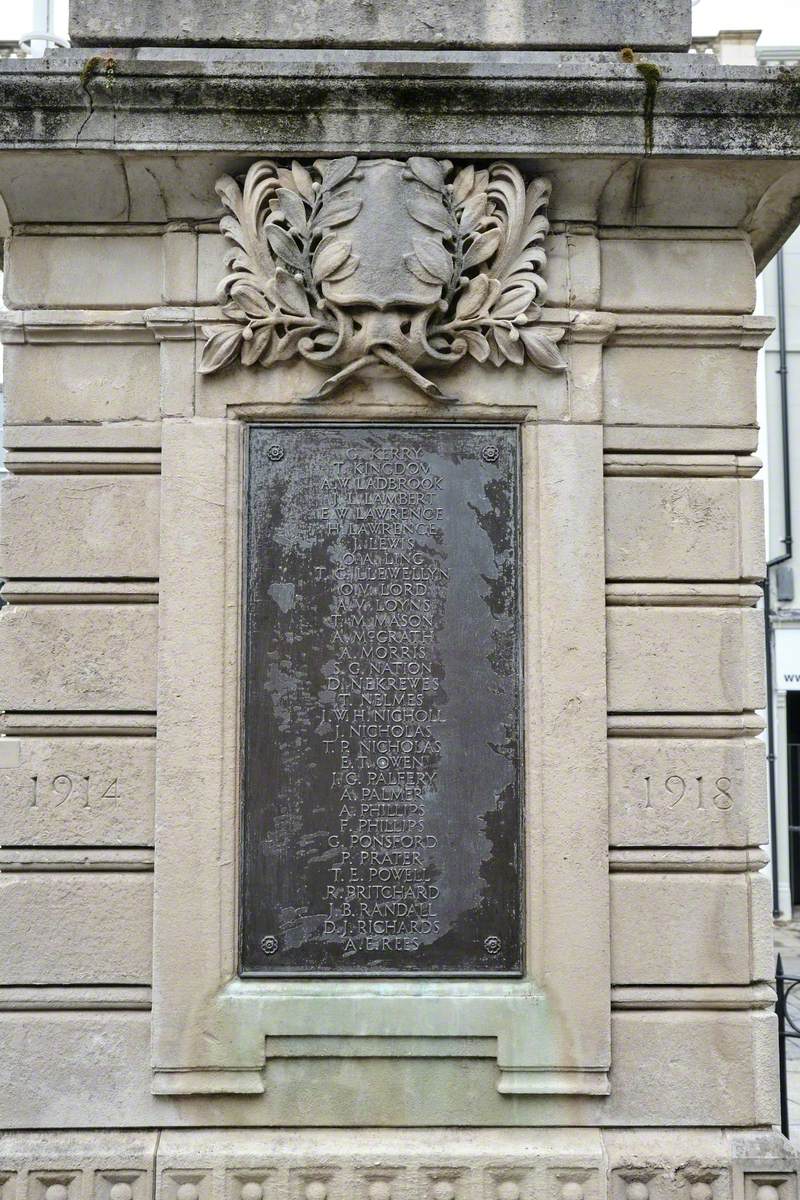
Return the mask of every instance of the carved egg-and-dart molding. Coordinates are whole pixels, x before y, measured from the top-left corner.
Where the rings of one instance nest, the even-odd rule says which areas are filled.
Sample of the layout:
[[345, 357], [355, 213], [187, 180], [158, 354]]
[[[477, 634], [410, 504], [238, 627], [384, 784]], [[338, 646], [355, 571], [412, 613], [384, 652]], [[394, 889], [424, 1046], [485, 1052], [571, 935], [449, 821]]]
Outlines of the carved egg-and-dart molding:
[[452, 365], [469, 355], [481, 363], [531, 363], [550, 372], [567, 369], [555, 344], [562, 332], [536, 329], [546, 288], [544, 277], [549, 181], [538, 177], [526, 184], [518, 168], [506, 162], [460, 168], [449, 183], [453, 164], [428, 158], [364, 160], [351, 156], [286, 166], [267, 159], [251, 165], [241, 187], [227, 175], [216, 186], [227, 211], [219, 225], [231, 245], [225, 260], [229, 270], [217, 289], [226, 323], [207, 327], [200, 371], [209, 374], [237, 362], [267, 367], [298, 355], [321, 367], [337, 368], [310, 399], [323, 398], [366, 366], [379, 363], [391, 366], [436, 401], [451, 400], [417, 369]]

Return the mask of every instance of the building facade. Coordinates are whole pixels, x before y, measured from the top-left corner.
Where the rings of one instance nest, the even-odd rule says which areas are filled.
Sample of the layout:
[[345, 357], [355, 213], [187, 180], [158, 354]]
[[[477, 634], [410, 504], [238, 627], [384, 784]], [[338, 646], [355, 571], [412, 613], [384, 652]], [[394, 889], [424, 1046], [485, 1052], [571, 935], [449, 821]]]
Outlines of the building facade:
[[797, 413], [798, 369], [798, 310], [800, 306], [800, 239], [794, 234], [764, 274], [764, 311], [774, 315], [777, 327], [765, 346], [763, 376], [768, 473], [768, 553], [771, 564], [769, 594], [772, 650], [774, 790], [776, 852], [774, 908], [779, 919], [788, 921], [800, 901], [798, 784], [800, 767], [796, 747], [798, 686], [797, 673], [798, 607], [795, 596], [795, 575], [793, 555], [793, 531], [795, 523], [798, 452]]
[[0, 1184], [7, 1200], [351, 1200], [534, 1200], [794, 1200], [797, 1160], [779, 1133], [763, 741], [763, 516], [757, 457], [756, 363], [772, 322], [754, 314], [757, 278], [797, 224], [800, 147], [795, 76], [689, 53], [688, 2], [417, 5], [116, 4], [74, 0], [71, 50], [0, 64], [0, 191], [5, 209], [5, 480], [1, 555], [3, 929]]
[[[797, 421], [796, 402], [798, 383], [798, 297], [800, 293], [800, 235], [794, 232], [763, 272], [757, 309], [774, 319], [775, 330], [765, 343], [761, 373], [760, 444], [767, 501], [768, 619], [765, 631], [769, 664], [768, 683], [772, 699], [766, 714], [771, 813], [771, 875], [773, 882], [773, 912], [777, 920], [788, 923], [800, 901], [800, 798], [796, 741], [799, 638], [792, 541], [797, 499], [792, 484], [798, 476]], [[785, 72], [794, 70], [800, 60], [800, 49], [795, 47], [759, 46], [760, 30], [726, 30], [713, 37], [693, 38], [695, 53], [712, 54], [720, 64], [769, 65]]]

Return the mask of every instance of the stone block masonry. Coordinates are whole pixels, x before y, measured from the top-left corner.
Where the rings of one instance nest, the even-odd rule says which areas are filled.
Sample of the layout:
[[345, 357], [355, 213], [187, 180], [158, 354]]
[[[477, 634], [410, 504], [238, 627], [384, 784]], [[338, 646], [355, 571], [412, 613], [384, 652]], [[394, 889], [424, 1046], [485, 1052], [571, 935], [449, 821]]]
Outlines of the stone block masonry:
[[[409, 8], [339, 5], [261, 9], [231, 2], [217, 7], [73, 5], [74, 47], [41, 60], [0, 62], [0, 188], [5, 226], [5, 479], [1, 497], [0, 737], [0, 1200], [735, 1200], [797, 1200], [797, 1160], [779, 1134], [765, 824], [759, 581], [764, 571], [755, 402], [756, 357], [769, 325], [752, 314], [757, 271], [789, 232], [800, 193], [795, 88], [786, 76], [683, 56], [689, 5], [654, 3]], [[374, 552], [370, 572], [419, 568], [388, 554], [418, 555], [440, 581], [419, 597], [431, 634], [410, 636], [374, 591], [363, 624], [352, 620], [344, 556]], [[431, 735], [394, 764], [335, 695], [343, 679], [357, 699], [376, 692]], [[428, 891], [410, 914], [357, 894], [363, 869], [411, 873]], [[415, 493], [385, 455], [424, 442], [437, 515], [414, 527]], [[378, 485], [333, 495], [322, 432], [340, 448], [354, 438]], [[350, 811], [354, 788], [380, 789], [381, 813]], [[260, 530], [246, 555], [248, 513]]]
[[597, 48], [630, 44], [649, 49], [686, 49], [690, 40], [690, 25], [686, 8], [669, 0], [645, 0], [633, 10], [618, 0], [575, 0], [568, 9], [552, 0], [496, 0], [488, 6], [469, 0], [458, 7], [439, 0], [432, 6], [409, 3], [401, 12], [388, 3], [358, 5], [349, 0], [336, 0], [323, 8], [306, 0], [284, 7], [276, 3], [258, 4], [251, 0], [224, 0], [218, 3], [182, 1], [168, 13], [157, 0], [144, 0], [129, 12], [109, 0], [99, 4], [90, 0], [75, 0], [71, 8], [70, 32], [73, 44], [85, 46], [140, 45], [304, 46], [309, 47], [395, 46], [476, 47], [572, 47]]

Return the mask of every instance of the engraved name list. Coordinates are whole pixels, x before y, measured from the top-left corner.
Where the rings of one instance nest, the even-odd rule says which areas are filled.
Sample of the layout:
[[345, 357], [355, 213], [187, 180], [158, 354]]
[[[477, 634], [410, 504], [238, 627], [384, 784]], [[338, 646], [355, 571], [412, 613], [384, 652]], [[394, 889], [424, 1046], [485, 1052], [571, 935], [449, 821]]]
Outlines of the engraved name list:
[[503, 426], [317, 426], [254, 428], [250, 433], [246, 552], [244, 830], [242, 873], [242, 973], [508, 973], [520, 970], [520, 681], [516, 432]]

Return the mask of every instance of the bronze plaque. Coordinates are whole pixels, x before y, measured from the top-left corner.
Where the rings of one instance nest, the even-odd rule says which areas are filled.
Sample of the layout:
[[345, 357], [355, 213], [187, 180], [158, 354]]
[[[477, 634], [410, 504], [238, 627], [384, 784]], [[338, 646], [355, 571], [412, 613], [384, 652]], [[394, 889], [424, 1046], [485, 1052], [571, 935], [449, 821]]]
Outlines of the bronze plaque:
[[243, 831], [241, 890], [241, 973], [245, 975], [491, 975], [520, 973], [522, 964], [521, 814], [522, 808], [519, 456], [519, 431], [511, 426], [305, 424], [250, 428], [247, 474], [245, 578]]

